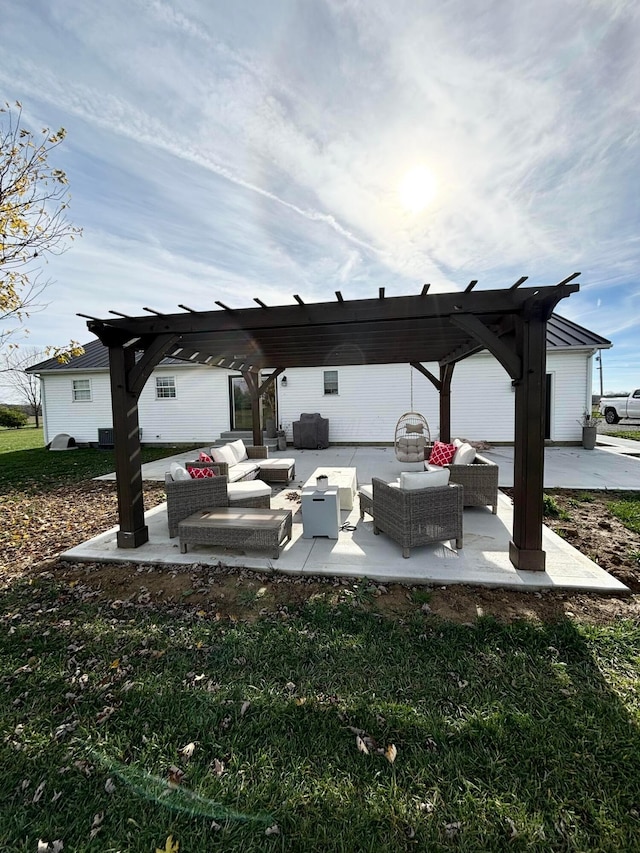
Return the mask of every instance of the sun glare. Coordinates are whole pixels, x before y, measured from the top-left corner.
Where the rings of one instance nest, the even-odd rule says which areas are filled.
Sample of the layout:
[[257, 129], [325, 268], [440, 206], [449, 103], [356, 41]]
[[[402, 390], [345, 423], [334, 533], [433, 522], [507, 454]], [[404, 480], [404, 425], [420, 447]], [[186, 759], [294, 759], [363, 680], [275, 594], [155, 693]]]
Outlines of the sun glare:
[[437, 183], [433, 172], [424, 166], [418, 166], [407, 172], [400, 183], [399, 194], [402, 206], [411, 213], [418, 213], [425, 209], [435, 198], [437, 190]]

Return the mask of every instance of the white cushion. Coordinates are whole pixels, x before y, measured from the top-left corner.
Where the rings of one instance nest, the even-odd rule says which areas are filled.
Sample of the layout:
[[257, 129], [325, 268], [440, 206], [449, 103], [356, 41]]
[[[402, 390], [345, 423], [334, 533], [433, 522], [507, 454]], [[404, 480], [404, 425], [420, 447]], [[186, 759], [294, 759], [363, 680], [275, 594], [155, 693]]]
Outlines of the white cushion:
[[236, 464], [237, 462], [236, 456], [233, 449], [228, 444], [220, 447], [212, 447], [211, 451], [214, 462], [223, 463], [227, 463], [230, 467]]
[[444, 470], [442, 466], [434, 465], [430, 463], [425, 461], [424, 466], [425, 470], [435, 472]]
[[451, 464], [470, 464], [475, 460], [476, 454], [476, 449], [471, 445], [467, 443], [462, 443], [458, 448], [454, 456]]
[[291, 468], [296, 463], [294, 458], [275, 458], [261, 459], [254, 460], [260, 469], [268, 469], [283, 470]]
[[172, 462], [170, 466], [170, 473], [174, 481], [191, 480], [191, 476], [185, 467], [176, 462]]
[[246, 448], [242, 439], [237, 440], [229, 443], [227, 446], [231, 448], [235, 457], [235, 462], [240, 462], [248, 459]]
[[438, 471], [414, 472], [403, 472], [400, 476], [400, 488], [404, 490], [417, 490], [427, 488], [447, 485], [449, 481], [450, 473], [449, 469], [442, 469]]
[[461, 439], [457, 438], [455, 438], [452, 443], [458, 448], [463, 444], [463, 441]]
[[253, 460], [241, 462], [229, 467], [228, 474], [229, 482], [233, 482], [245, 479], [250, 480], [256, 478], [260, 470]]
[[267, 484], [260, 480], [250, 480], [229, 484], [227, 488], [228, 494], [230, 501], [238, 500], [248, 498], [261, 497], [271, 495], [271, 487]]

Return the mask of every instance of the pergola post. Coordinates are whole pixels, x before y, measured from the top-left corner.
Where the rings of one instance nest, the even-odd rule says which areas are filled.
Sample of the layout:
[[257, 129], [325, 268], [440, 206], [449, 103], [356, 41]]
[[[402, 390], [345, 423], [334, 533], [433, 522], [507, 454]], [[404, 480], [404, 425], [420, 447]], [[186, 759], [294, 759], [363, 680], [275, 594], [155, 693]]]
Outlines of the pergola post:
[[130, 378], [135, 366], [135, 352], [133, 347], [109, 346], [109, 352], [116, 472], [120, 529], [117, 534], [118, 548], [136, 548], [148, 541], [149, 537], [148, 528], [144, 522], [144, 508], [141, 469], [141, 454], [138, 412], [138, 394], [130, 389]]
[[545, 571], [545, 553], [542, 548], [543, 515], [544, 458], [545, 389], [546, 361], [546, 316], [539, 310], [516, 320], [516, 348], [522, 360], [522, 378], [515, 382], [514, 484], [513, 537], [509, 545], [510, 560], [517, 569], [533, 571]]
[[440, 365], [440, 385], [439, 406], [440, 428], [440, 440], [447, 443], [451, 442], [451, 383], [454, 366], [453, 362], [448, 364]]
[[262, 390], [259, 386], [259, 371], [247, 371], [243, 370], [241, 372], [249, 391], [252, 415], [252, 441], [254, 446], [263, 446], [263, 436], [260, 421], [260, 402]]

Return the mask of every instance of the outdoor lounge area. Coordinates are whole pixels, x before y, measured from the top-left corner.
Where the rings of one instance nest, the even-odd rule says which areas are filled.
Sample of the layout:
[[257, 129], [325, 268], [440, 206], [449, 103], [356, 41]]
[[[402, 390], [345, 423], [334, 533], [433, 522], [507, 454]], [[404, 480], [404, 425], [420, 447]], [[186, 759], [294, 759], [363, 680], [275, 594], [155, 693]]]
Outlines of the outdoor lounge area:
[[[547, 528], [543, 528], [543, 544], [546, 554], [545, 572], [516, 570], [508, 557], [513, 518], [512, 500], [499, 491], [496, 515], [490, 506], [465, 506], [463, 513], [463, 548], [456, 548], [453, 540], [412, 547], [410, 558], [403, 558], [401, 546], [383, 532], [375, 536], [372, 517], [362, 518], [357, 494], [350, 509], [340, 509], [341, 528], [336, 539], [325, 537], [304, 538], [300, 498], [302, 487], [319, 467], [330, 470], [352, 468], [357, 472], [357, 488], [371, 483], [373, 478], [391, 481], [412, 466], [397, 461], [392, 447], [333, 446], [326, 450], [287, 450], [287, 455], [295, 456], [296, 479], [288, 485], [273, 486], [270, 509], [292, 512], [291, 539], [282, 546], [276, 563], [272, 551], [205, 545], [191, 545], [186, 553], [180, 553], [180, 540], [169, 536], [166, 503], [146, 512], [150, 540], [133, 552], [117, 548], [117, 527], [64, 553], [65, 560], [132, 562], [139, 564], [223, 564], [292, 574], [367, 577], [378, 580], [444, 585], [459, 583], [527, 589], [561, 588], [623, 593], [627, 588]], [[555, 478], [570, 470], [578, 489], [596, 485], [608, 487], [601, 474], [606, 470], [619, 487], [632, 487], [640, 461], [605, 449], [593, 451], [560, 447], [547, 449], [553, 460], [546, 468]], [[513, 448], [497, 448], [484, 454], [501, 459], [500, 486], [513, 484]], [[143, 466], [143, 479], [163, 481], [171, 463], [185, 458], [179, 455]], [[575, 481], [581, 471], [583, 481]], [[114, 479], [113, 473], [102, 479]]]

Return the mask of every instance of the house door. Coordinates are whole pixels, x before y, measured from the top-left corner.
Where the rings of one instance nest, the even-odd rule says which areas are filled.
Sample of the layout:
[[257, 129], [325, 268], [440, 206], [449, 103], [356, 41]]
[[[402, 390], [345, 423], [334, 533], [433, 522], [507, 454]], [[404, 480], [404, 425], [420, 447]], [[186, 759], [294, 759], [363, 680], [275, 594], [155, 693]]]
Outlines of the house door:
[[230, 386], [230, 390], [231, 430], [252, 430], [252, 419], [251, 400], [248, 387], [243, 377], [235, 376], [229, 378]]

